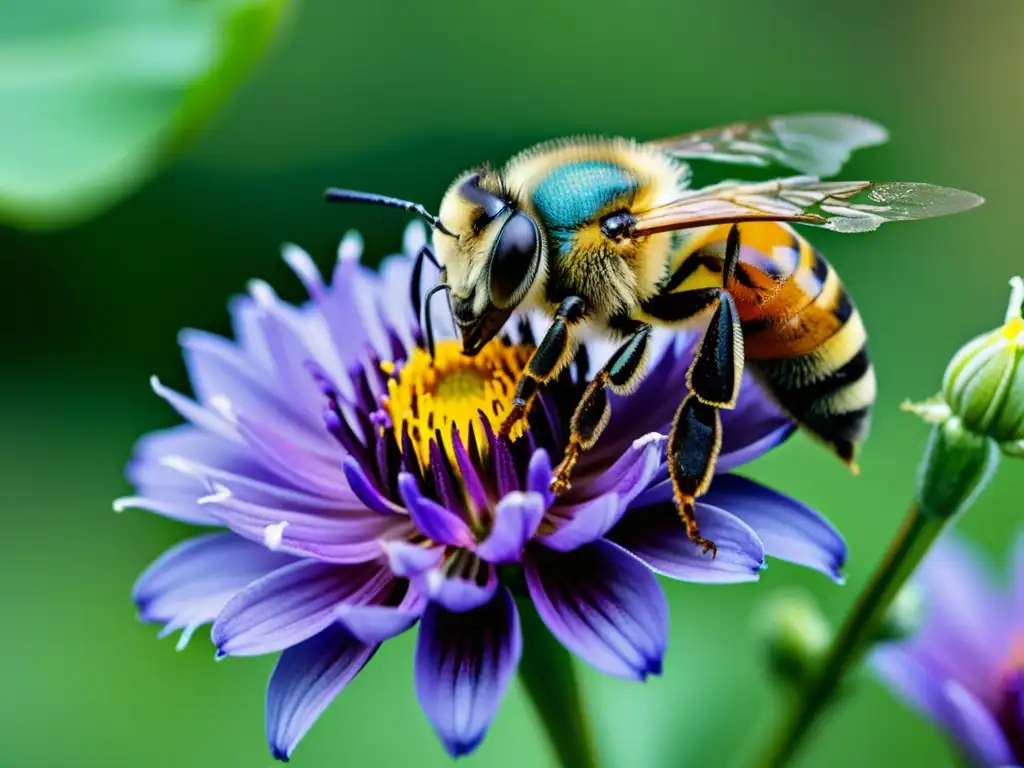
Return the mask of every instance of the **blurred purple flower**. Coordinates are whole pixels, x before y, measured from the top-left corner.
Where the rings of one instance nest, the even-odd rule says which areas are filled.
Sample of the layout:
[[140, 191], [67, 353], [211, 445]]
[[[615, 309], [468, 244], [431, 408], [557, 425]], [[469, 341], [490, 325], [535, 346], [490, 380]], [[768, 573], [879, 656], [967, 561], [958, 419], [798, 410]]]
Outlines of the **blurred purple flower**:
[[1019, 540], [1013, 554], [1011, 589], [999, 590], [986, 563], [965, 543], [949, 536], [933, 548], [915, 576], [926, 612], [922, 627], [906, 641], [881, 645], [872, 654], [873, 669], [916, 709], [944, 729], [972, 766], [1024, 766], [1024, 536]]
[[[281, 652], [267, 692], [267, 737], [275, 757], [286, 759], [326, 706], [366, 664], [381, 643], [420, 622], [414, 684], [423, 709], [452, 756], [467, 753], [480, 743], [514, 674], [521, 652], [520, 618], [508, 584], [529, 598], [552, 633], [579, 657], [608, 674], [639, 680], [660, 671], [667, 638], [669, 607], [653, 572], [688, 581], [725, 583], [757, 580], [766, 553], [817, 569], [837, 580], [846, 554], [842, 538], [818, 513], [747, 479], [723, 473], [697, 507], [702, 532], [718, 544], [718, 558], [707, 557], [689, 542], [673, 506], [663, 458], [665, 434], [683, 391], [694, 338], [659, 332], [648, 377], [632, 397], [613, 397], [613, 417], [599, 444], [579, 463], [570, 493], [555, 499], [549, 491], [553, 463], [564, 451], [568, 419], [590, 372], [611, 352], [606, 345], [583, 346], [570, 366], [539, 398], [524, 432], [511, 442], [494, 436], [540, 328], [523, 319], [474, 358], [463, 357], [455, 340], [442, 340], [432, 366], [409, 297], [411, 262], [425, 236], [417, 224], [406, 233], [405, 255], [386, 258], [377, 274], [359, 265], [361, 243], [353, 234], [344, 238], [330, 286], [325, 285], [307, 253], [289, 245], [284, 254], [312, 297], [301, 309], [283, 303], [260, 281], [230, 307], [238, 342], [192, 330], [181, 335], [195, 401], [152, 381], [154, 389], [189, 423], [142, 438], [127, 471], [137, 495], [116, 501], [115, 508], [140, 507], [184, 522], [228, 529], [187, 540], [163, 555], [139, 578], [133, 593], [143, 621], [164, 623], [164, 635], [181, 628], [180, 648], [197, 627], [210, 622], [218, 654], [240, 656]], [[748, 382], [734, 411], [723, 413], [724, 441], [718, 470], [726, 473], [784, 441], [794, 427]]]

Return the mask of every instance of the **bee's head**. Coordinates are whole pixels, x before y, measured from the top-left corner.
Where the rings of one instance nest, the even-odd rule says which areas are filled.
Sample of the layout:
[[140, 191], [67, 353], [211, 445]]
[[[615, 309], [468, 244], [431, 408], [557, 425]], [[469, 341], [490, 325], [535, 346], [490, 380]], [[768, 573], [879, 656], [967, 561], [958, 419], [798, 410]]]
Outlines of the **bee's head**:
[[440, 218], [458, 237], [453, 238], [435, 230], [434, 245], [444, 280], [451, 288], [455, 319], [459, 328], [464, 354], [474, 355], [498, 333], [510, 315], [529, 293], [541, 272], [542, 250], [541, 234], [534, 220], [516, 204], [497, 174], [475, 171], [463, 175], [455, 181], [442, 200]]
[[[328, 201], [370, 203], [413, 211], [427, 220], [434, 229], [433, 245], [441, 272], [441, 284], [431, 291], [428, 298], [445, 289], [449, 292], [464, 354], [474, 355], [499, 332], [507, 319], [529, 293], [541, 272], [543, 253], [541, 234], [534, 220], [520, 208], [505, 188], [499, 175], [483, 171], [463, 174], [451, 187], [443, 198], [439, 217], [430, 214], [422, 205], [387, 196], [334, 188], [326, 190]], [[419, 307], [418, 278], [422, 255], [417, 260], [414, 281], [414, 300]], [[429, 309], [425, 317], [427, 336], [431, 337]]]

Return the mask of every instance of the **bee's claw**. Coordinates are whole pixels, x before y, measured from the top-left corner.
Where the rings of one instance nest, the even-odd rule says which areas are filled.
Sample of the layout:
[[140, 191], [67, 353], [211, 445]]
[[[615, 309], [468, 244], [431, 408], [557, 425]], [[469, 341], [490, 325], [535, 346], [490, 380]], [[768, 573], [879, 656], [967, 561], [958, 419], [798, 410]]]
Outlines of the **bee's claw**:
[[556, 467], [554, 476], [550, 485], [551, 491], [557, 495], [563, 494], [571, 489], [570, 477], [578, 459], [581, 453], [581, 448], [578, 442], [571, 440], [561, 463]]
[[513, 430], [518, 423], [525, 415], [525, 407], [518, 405], [513, 405], [511, 409], [499, 428], [499, 436], [509, 438]]
[[557, 495], [563, 494], [572, 488], [567, 474], [560, 473], [556, 473], [551, 482], [550, 487], [551, 492]]
[[702, 548], [702, 553], [706, 554], [710, 551], [713, 559], [717, 557], [717, 547], [714, 542], [701, 536], [699, 527], [694, 516], [694, 508], [691, 498], [686, 498], [680, 506], [687, 536], [695, 545]]

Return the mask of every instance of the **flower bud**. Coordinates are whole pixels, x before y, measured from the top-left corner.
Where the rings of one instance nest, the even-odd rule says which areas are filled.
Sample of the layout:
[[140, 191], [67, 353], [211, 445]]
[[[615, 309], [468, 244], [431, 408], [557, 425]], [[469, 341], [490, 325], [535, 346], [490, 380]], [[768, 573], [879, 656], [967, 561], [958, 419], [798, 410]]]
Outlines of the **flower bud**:
[[787, 593], [774, 596], [768, 603], [761, 618], [760, 635], [764, 644], [767, 664], [774, 677], [795, 688], [799, 688], [807, 681], [828, 648], [832, 635], [832, 628], [821, 613], [816, 603], [805, 594], [797, 593]]
[[954, 357], [947, 368], [943, 381], [942, 396], [952, 415], [957, 416], [969, 431], [992, 438], [1008, 453], [1017, 454], [1024, 450], [1024, 346], [1024, 318], [1021, 313], [1024, 302], [1024, 281], [1017, 277], [1011, 280], [1011, 298], [1004, 325], [996, 330], [979, 336], [967, 343]]

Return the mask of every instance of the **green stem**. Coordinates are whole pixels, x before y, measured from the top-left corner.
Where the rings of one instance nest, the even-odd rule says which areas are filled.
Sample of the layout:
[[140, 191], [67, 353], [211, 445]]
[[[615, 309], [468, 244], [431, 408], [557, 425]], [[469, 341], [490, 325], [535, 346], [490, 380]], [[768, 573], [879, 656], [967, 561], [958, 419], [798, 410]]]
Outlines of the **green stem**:
[[873, 640], [879, 624], [893, 600], [949, 520], [924, 514], [916, 501], [911, 507], [901, 529], [890, 545], [882, 561], [838, 632], [823, 662], [797, 699], [789, 717], [762, 764], [770, 768], [780, 768], [790, 762], [820, 716], [829, 704], [848, 667], [858, 661]]
[[585, 704], [580, 694], [574, 663], [569, 653], [549, 632], [528, 600], [520, 600], [518, 606], [522, 625], [524, 652], [519, 667], [519, 675], [563, 768], [597, 768], [599, 764]]

